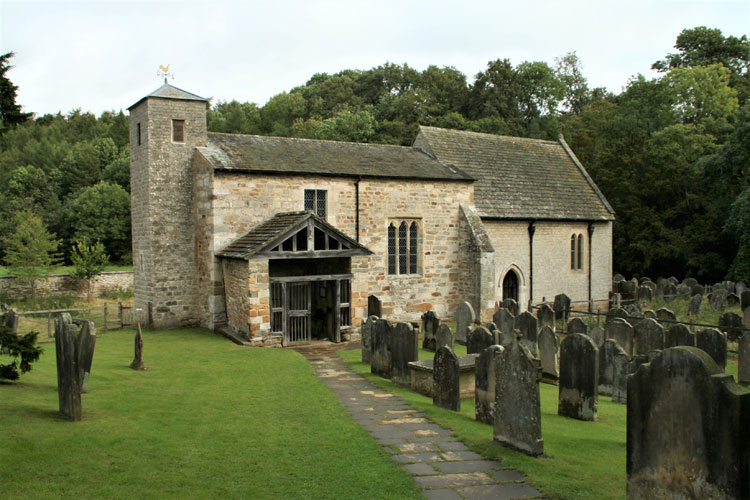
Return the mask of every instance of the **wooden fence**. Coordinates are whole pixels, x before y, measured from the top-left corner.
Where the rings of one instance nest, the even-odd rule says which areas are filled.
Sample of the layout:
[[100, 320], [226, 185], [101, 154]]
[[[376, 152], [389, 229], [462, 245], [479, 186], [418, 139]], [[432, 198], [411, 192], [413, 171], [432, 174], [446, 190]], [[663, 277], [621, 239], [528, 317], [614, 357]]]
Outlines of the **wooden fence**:
[[36, 331], [41, 333], [46, 328], [48, 337], [52, 337], [54, 333], [54, 321], [59, 313], [69, 313], [74, 317], [86, 319], [93, 321], [98, 332], [105, 332], [111, 330], [124, 328], [135, 324], [132, 303], [125, 304], [119, 302], [115, 304], [106, 303], [102, 305], [90, 307], [79, 307], [31, 311], [18, 311], [19, 321], [18, 332]]

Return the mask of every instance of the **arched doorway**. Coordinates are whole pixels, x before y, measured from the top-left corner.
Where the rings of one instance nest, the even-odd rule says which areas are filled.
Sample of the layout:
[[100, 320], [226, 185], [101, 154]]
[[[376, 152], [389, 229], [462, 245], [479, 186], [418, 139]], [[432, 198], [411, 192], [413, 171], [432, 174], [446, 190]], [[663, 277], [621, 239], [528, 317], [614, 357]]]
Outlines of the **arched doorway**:
[[503, 300], [510, 298], [518, 302], [519, 282], [517, 274], [513, 270], [509, 270], [506, 274], [503, 280], [502, 287], [503, 292], [502, 295]]

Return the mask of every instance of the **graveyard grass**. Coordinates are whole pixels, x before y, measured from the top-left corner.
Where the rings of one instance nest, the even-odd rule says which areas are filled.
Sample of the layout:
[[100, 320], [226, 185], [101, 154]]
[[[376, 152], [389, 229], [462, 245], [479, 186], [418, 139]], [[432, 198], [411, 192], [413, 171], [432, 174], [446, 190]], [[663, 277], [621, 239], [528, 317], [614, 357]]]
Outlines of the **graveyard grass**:
[[144, 360], [148, 371], [132, 371], [128, 366], [133, 358], [133, 330], [99, 334], [88, 392], [83, 395], [83, 421], [65, 422], [58, 412], [54, 343], [43, 344], [45, 354], [18, 382], [0, 385], [0, 497], [22, 499], [51, 498], [133, 498], [148, 499], [185, 498], [420, 498], [420, 492], [411, 478], [345, 411], [328, 389], [319, 382], [308, 362], [297, 352], [285, 349], [253, 349], [240, 347], [204, 330], [187, 329], [144, 333]]

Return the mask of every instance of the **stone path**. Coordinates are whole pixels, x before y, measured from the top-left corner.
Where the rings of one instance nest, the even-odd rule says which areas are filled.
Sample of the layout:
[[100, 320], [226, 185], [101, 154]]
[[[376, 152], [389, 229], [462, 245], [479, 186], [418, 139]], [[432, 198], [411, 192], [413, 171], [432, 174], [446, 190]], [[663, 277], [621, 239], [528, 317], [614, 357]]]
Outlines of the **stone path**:
[[332, 344], [314, 344], [309, 346], [297, 348], [312, 364], [318, 377], [333, 391], [355, 421], [368, 431], [414, 479], [428, 499], [442, 500], [463, 499], [517, 499], [540, 498], [541, 492], [523, 482], [524, 474], [512, 469], [504, 468], [500, 462], [483, 459], [481, 455], [472, 452], [445, 429], [433, 422], [423, 414], [413, 409], [401, 398], [383, 391], [349, 370], [347, 366], [335, 352], [342, 345]]

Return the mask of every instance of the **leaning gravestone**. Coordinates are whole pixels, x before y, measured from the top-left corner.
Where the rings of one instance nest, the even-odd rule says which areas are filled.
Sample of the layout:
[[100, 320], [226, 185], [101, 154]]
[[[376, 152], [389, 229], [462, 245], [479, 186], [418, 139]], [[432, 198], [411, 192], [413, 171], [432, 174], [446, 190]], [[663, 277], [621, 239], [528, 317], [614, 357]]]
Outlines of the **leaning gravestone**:
[[9, 329], [12, 333], [17, 334], [18, 330], [18, 316], [14, 309], [10, 309], [6, 308], [2, 314], [0, 314], [0, 325], [4, 326], [4, 327]]
[[[57, 363], [59, 410], [69, 419], [75, 421], [81, 419], [81, 393], [86, 392], [96, 343], [96, 334], [93, 322], [86, 320], [72, 319], [68, 313], [59, 314], [55, 322], [55, 339]], [[77, 324], [81, 327], [78, 332]]]
[[375, 316], [381, 319], [382, 315], [382, 302], [378, 297], [374, 295], [370, 295], [368, 298], [368, 316]]
[[434, 352], [436, 350], [435, 341], [435, 334], [440, 324], [440, 320], [434, 311], [427, 311], [421, 316], [423, 337], [422, 347], [426, 350]]
[[500, 308], [504, 308], [511, 312], [514, 316], [518, 316], [520, 312], [520, 308], [518, 304], [513, 298], [508, 298], [503, 300], [500, 304]]
[[95, 347], [97, 337], [95, 327], [93, 321], [73, 318], [72, 323], [81, 328], [78, 333], [77, 348], [79, 360], [79, 375], [81, 382], [81, 392], [86, 394], [88, 385]]
[[744, 334], [738, 341], [738, 382], [743, 385], [750, 385], [750, 334]]
[[433, 398], [433, 404], [440, 407], [455, 411], [460, 411], [459, 361], [451, 348], [446, 345], [439, 347], [434, 357], [433, 372], [434, 393]]
[[632, 357], [633, 351], [633, 342], [634, 334], [633, 327], [625, 320], [621, 318], [615, 318], [605, 325], [606, 338], [615, 340], [623, 349], [629, 357]]
[[592, 329], [588, 334], [589, 336], [597, 347], [600, 348], [603, 344], [605, 340], [606, 336], [604, 328], [597, 326]]
[[619, 355], [622, 362], [627, 362], [627, 356], [625, 352], [614, 340], [607, 339], [599, 350], [599, 367], [598, 394], [612, 396], [614, 391], [615, 377], [616, 370], [621, 367], [616, 366], [616, 359]]
[[371, 360], [372, 346], [372, 333], [374, 325], [378, 318], [375, 316], [370, 316], [365, 320], [363, 320], [361, 325], [362, 357], [361, 359], [363, 363], [370, 364]]
[[567, 327], [566, 334], [580, 333], [586, 335], [588, 334], [588, 327], [584, 321], [579, 317], [577, 317], [572, 319], [568, 322]]
[[476, 420], [489, 424], [494, 424], [495, 412], [495, 390], [496, 378], [495, 369], [496, 365], [494, 359], [498, 353], [502, 352], [504, 348], [498, 345], [491, 345], [481, 352], [475, 363], [475, 416]]
[[457, 343], [466, 344], [468, 332], [472, 327], [476, 317], [472, 306], [467, 302], [462, 302], [459, 306], [456, 313], [456, 334], [455, 339]]
[[663, 351], [647, 364], [640, 366], [628, 384], [627, 429], [627, 499], [733, 499], [748, 498], [750, 491], [750, 448], [747, 444], [747, 424], [750, 420], [750, 394], [740, 389], [729, 376], [722, 376], [721, 369], [701, 350], [691, 347], [675, 347]]
[[740, 295], [740, 309], [743, 311], [749, 307], [750, 307], [750, 290], [744, 290]]
[[651, 351], [656, 350], [660, 350], [664, 348], [664, 329], [656, 320], [647, 318], [637, 323], [634, 327], [634, 349], [636, 355], [646, 354]]
[[554, 310], [547, 303], [540, 305], [537, 312], [538, 326], [540, 329], [547, 326], [554, 331], [555, 329], [555, 321]]
[[712, 308], [716, 311], [724, 311], [727, 305], [728, 293], [725, 289], [719, 289], [712, 291], [709, 301]]
[[688, 316], [696, 317], [700, 315], [702, 310], [703, 304], [703, 296], [698, 294], [694, 294], [691, 298], [688, 307], [688, 313], [687, 311]]
[[453, 335], [449, 327], [445, 324], [440, 324], [435, 335], [436, 346], [436, 350], [443, 346], [453, 347]]
[[559, 379], [559, 364], [558, 360], [559, 350], [559, 341], [553, 331], [547, 325], [540, 330], [538, 338], [539, 359], [541, 360], [542, 374], [544, 378], [555, 380]]
[[[146, 369], [145, 365], [143, 361], [143, 343], [141, 327], [139, 321], [136, 325], [136, 333], [134, 341], [134, 360], [130, 363], [130, 368], [134, 370], [144, 370]], [[364, 353], [364, 347], [363, 350]]]
[[500, 308], [493, 316], [493, 321], [497, 326], [500, 332], [498, 341], [500, 345], [506, 346], [515, 341], [515, 335], [514, 331], [515, 327], [515, 317], [509, 310]]
[[569, 335], [561, 342], [558, 414], [582, 420], [596, 421], [598, 402], [598, 371], [599, 355], [598, 350], [589, 337], [579, 333]]
[[562, 319], [565, 323], [570, 314], [571, 303], [571, 299], [567, 295], [563, 294], [555, 295], [553, 308], [555, 315], [555, 319]]
[[495, 356], [496, 369], [494, 440], [506, 446], [536, 457], [543, 454], [543, 441], [542, 437], [539, 382], [541, 377], [539, 363], [522, 344], [516, 342]]
[[727, 334], [728, 340], [735, 341], [742, 335], [743, 327], [743, 318], [736, 313], [732, 312], [728, 312], [721, 315], [718, 322], [719, 330]]
[[394, 325], [384, 319], [379, 319], [374, 322], [372, 329], [371, 351], [371, 357], [370, 364], [372, 373], [388, 379], [392, 378], [393, 369], [392, 340]]
[[656, 311], [656, 319], [660, 321], [675, 321], [676, 317], [675, 313], [669, 309], [665, 308], [661, 308]]
[[489, 346], [496, 344], [495, 338], [484, 326], [479, 326], [470, 331], [467, 340], [467, 354], [478, 354], [484, 351]]
[[537, 356], [538, 352], [537, 339], [538, 326], [537, 318], [527, 310], [515, 318], [515, 329], [519, 331], [521, 336], [521, 342], [528, 348], [532, 355]]
[[410, 323], [397, 323], [393, 332], [391, 341], [392, 349], [392, 380], [400, 385], [411, 386], [411, 370], [408, 363], [418, 361], [419, 345], [419, 334]]
[[691, 332], [687, 326], [681, 323], [677, 323], [670, 327], [665, 334], [665, 339], [664, 348], [667, 348], [681, 346], [695, 346], [695, 335]]
[[713, 360], [720, 369], [725, 370], [727, 361], [727, 335], [718, 330], [709, 328], [700, 330], [696, 333], [696, 347], [706, 352]]

